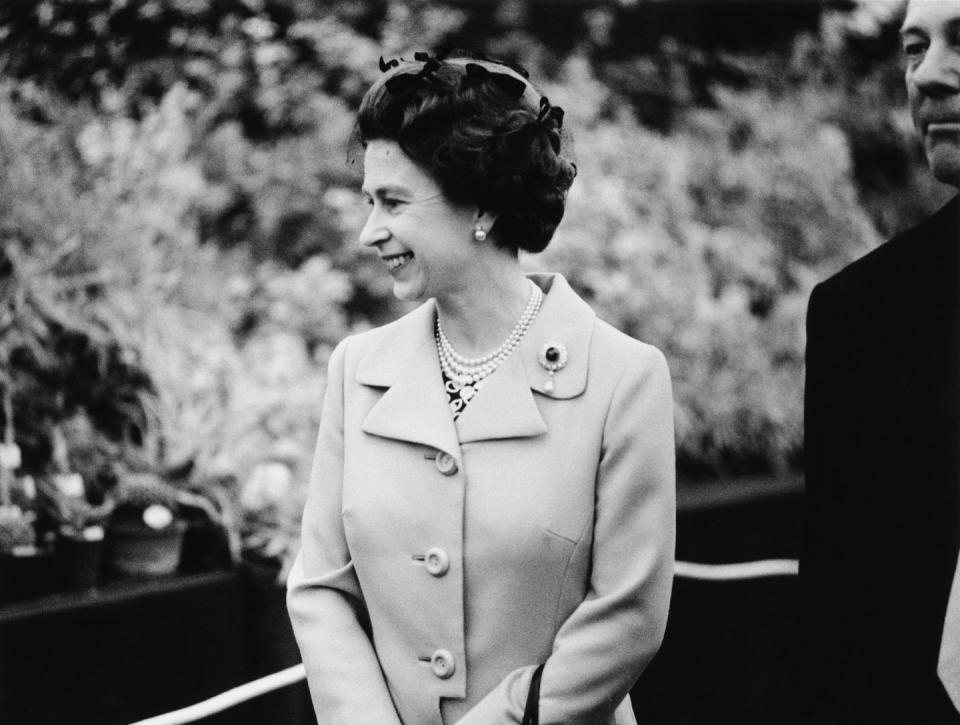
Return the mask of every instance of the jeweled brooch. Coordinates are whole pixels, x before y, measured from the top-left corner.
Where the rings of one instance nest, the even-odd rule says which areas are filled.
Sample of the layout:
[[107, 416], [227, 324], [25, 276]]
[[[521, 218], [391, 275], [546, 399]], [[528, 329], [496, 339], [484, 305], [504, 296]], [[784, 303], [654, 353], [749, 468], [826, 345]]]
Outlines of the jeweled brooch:
[[542, 388], [547, 392], [552, 392], [554, 388], [553, 375], [567, 364], [568, 354], [566, 347], [561, 342], [548, 342], [542, 347], [538, 357], [539, 364], [549, 373], [549, 377]]

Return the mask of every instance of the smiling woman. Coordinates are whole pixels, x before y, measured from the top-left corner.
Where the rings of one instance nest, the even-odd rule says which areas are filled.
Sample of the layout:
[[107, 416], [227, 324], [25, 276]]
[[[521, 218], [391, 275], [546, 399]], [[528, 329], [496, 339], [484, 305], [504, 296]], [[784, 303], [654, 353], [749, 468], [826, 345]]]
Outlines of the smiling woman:
[[[360, 236], [361, 243], [374, 248], [387, 265], [394, 280], [394, 294], [403, 300], [425, 300], [431, 297], [445, 297], [456, 290], [465, 266], [476, 260], [479, 245], [470, 237], [473, 231], [490, 225], [489, 214], [465, 205], [448, 203], [435, 181], [407, 156], [395, 141], [373, 140], [368, 144], [365, 155], [364, 193], [373, 208]], [[501, 256], [498, 249], [483, 245], [494, 259]]]
[[517, 255], [545, 249], [563, 215], [566, 194], [575, 176], [562, 111], [536, 90], [521, 70], [478, 57], [433, 58], [418, 53], [413, 61], [380, 62], [384, 74], [361, 102], [354, 153], [363, 157], [363, 192], [372, 209], [359, 240], [382, 258], [397, 296], [424, 304], [392, 324], [345, 339], [331, 356], [316, 455], [303, 522], [302, 549], [290, 573], [288, 602], [319, 722], [427, 725], [550, 722], [620, 725], [636, 723], [627, 694], [662, 641], [672, 582], [675, 507], [672, 396], [663, 354], [601, 322], [560, 275], [523, 275]]

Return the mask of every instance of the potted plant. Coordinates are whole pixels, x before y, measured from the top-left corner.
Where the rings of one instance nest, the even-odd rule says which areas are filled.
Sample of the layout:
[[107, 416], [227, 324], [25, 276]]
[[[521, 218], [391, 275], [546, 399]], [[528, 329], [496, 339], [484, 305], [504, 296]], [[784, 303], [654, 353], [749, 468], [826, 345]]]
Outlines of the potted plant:
[[97, 504], [90, 503], [82, 477], [75, 473], [59, 473], [40, 479], [38, 485], [42, 507], [46, 515], [56, 528], [56, 550], [62, 583], [68, 588], [92, 588], [98, 584], [103, 551], [106, 521], [113, 511], [116, 502], [110, 497]]
[[233, 568], [239, 556], [239, 537], [236, 531], [234, 506], [230, 497], [232, 479], [216, 476], [197, 477], [190, 482], [183, 481], [184, 488], [177, 488], [177, 497], [181, 514], [187, 525], [182, 554], [180, 572], [190, 573]]
[[248, 568], [260, 572], [260, 577], [266, 577], [274, 584], [285, 581], [300, 542], [300, 515], [303, 503], [303, 487], [297, 487], [297, 459], [291, 444], [278, 448], [271, 456], [253, 466], [240, 491], [242, 556]]
[[[34, 522], [36, 517], [34, 512], [13, 503], [15, 471], [21, 465], [21, 451], [14, 438], [11, 395], [8, 388], [4, 388], [2, 395], [2, 408], [4, 416], [4, 431], [0, 449], [0, 602], [35, 596], [49, 592], [54, 589], [50, 554], [45, 548], [38, 547]], [[30, 497], [24, 497], [22, 503], [28, 503]]]
[[107, 556], [109, 568], [116, 574], [139, 577], [168, 575], [176, 572], [179, 565], [184, 536], [187, 526], [180, 514], [179, 492], [158, 474], [147, 472], [122, 474], [112, 493], [115, 503], [106, 528]]
[[33, 523], [35, 518], [31, 512], [25, 512], [17, 505], [0, 505], [0, 602], [8, 602], [49, 593], [55, 589], [55, 581], [52, 555], [46, 548], [38, 546]]

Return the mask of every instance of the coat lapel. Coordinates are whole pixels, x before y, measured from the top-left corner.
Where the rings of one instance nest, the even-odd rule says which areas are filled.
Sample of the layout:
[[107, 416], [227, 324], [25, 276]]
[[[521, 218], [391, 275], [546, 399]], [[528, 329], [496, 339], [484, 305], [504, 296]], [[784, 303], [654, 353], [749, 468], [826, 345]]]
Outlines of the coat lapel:
[[501, 364], [497, 371], [484, 381], [481, 389], [462, 413], [458, 422], [459, 440], [463, 443], [485, 440], [528, 437], [538, 436], [546, 432], [547, 427], [536, 404], [528, 382], [527, 373], [522, 360], [515, 352]]
[[[882, 343], [885, 354], [901, 362], [888, 367], [896, 371], [898, 384], [910, 387], [949, 386], [956, 377], [956, 363], [960, 340], [960, 329], [957, 322], [960, 312], [960, 215], [957, 196], [952, 201], [921, 225], [910, 232], [909, 244], [888, 268], [888, 279], [897, 281], [889, 285], [890, 313], [881, 318], [885, 335]], [[953, 375], [931, 374], [939, 366], [947, 368]], [[955, 387], [945, 387], [943, 394], [955, 397]]]
[[[465, 409], [458, 422], [460, 443], [484, 440], [538, 436], [548, 431], [539, 409], [534, 393], [556, 399], [570, 399], [582, 394], [586, 386], [589, 349], [595, 314], [572, 290], [561, 275], [529, 275], [547, 293], [542, 307], [517, 349], [484, 384], [481, 390]], [[546, 345], [561, 343], [568, 351], [568, 363], [553, 375], [553, 390], [547, 393], [546, 384], [551, 377], [539, 361], [540, 350]]]
[[[436, 308], [432, 300], [384, 328], [358, 365], [357, 380], [361, 384], [386, 390], [364, 419], [361, 429], [370, 434], [420, 444], [445, 451], [459, 459], [459, 444], [478, 441], [539, 436], [547, 432], [547, 427], [539, 410], [535, 395], [561, 400], [580, 396], [586, 387], [590, 341], [595, 318], [593, 312], [573, 291], [561, 275], [531, 275], [531, 279], [547, 293], [540, 311], [518, 348], [485, 383], [455, 424], [449, 411], [433, 335]], [[553, 375], [553, 391], [547, 391], [547, 382], [551, 377], [538, 360], [544, 345], [560, 343], [568, 350], [568, 363]]]
[[362, 431], [373, 435], [416, 443], [442, 450], [459, 459], [459, 446], [453, 420], [447, 402], [433, 336], [436, 304], [431, 300], [387, 326], [362, 359], [357, 370], [357, 381], [364, 385], [387, 389], [363, 420]]
[[[581, 395], [586, 389], [590, 346], [595, 320], [595, 313], [570, 287], [564, 277], [558, 274], [534, 274], [529, 277], [547, 293], [542, 307], [536, 319], [529, 329], [520, 346], [521, 355], [531, 388], [544, 396], [556, 399], [569, 399]], [[541, 352], [546, 346], [558, 344], [566, 348], [568, 355], [567, 364], [552, 376], [553, 390], [547, 391], [547, 381], [552, 378], [540, 361]]]

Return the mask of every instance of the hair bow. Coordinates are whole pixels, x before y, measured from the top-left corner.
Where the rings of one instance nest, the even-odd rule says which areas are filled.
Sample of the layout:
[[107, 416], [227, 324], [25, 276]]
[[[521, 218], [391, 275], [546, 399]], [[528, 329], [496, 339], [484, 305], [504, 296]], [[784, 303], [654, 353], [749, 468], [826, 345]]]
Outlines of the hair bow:
[[548, 128], [547, 121], [553, 119], [556, 123], [556, 129], [562, 128], [563, 120], [565, 113], [562, 107], [551, 105], [547, 97], [543, 95], [540, 100], [540, 111], [537, 119], [537, 123]]
[[489, 81], [493, 83], [506, 94], [514, 99], [522, 96], [526, 88], [526, 83], [512, 75], [491, 71], [484, 66], [474, 63], [467, 63], [465, 67], [465, 75], [461, 78], [460, 89], [464, 90], [475, 87]]
[[[444, 44], [437, 48], [435, 57], [437, 61], [444, 61], [452, 51], [452, 45]], [[428, 52], [419, 51], [414, 53], [414, 60], [421, 62], [428, 62], [431, 58]]]
[[493, 58], [482, 53], [476, 52], [464, 52], [464, 56], [475, 60], [484, 61], [498, 65], [501, 65], [511, 69], [521, 76], [525, 79], [529, 79], [529, 73], [524, 67], [517, 63]]
[[430, 57], [425, 53], [415, 53], [415, 60], [424, 62], [423, 67], [415, 74], [406, 73], [393, 76], [386, 81], [386, 87], [392, 95], [404, 95], [413, 92], [419, 85], [422, 80], [436, 81], [434, 74], [440, 67], [440, 61], [435, 58]]

